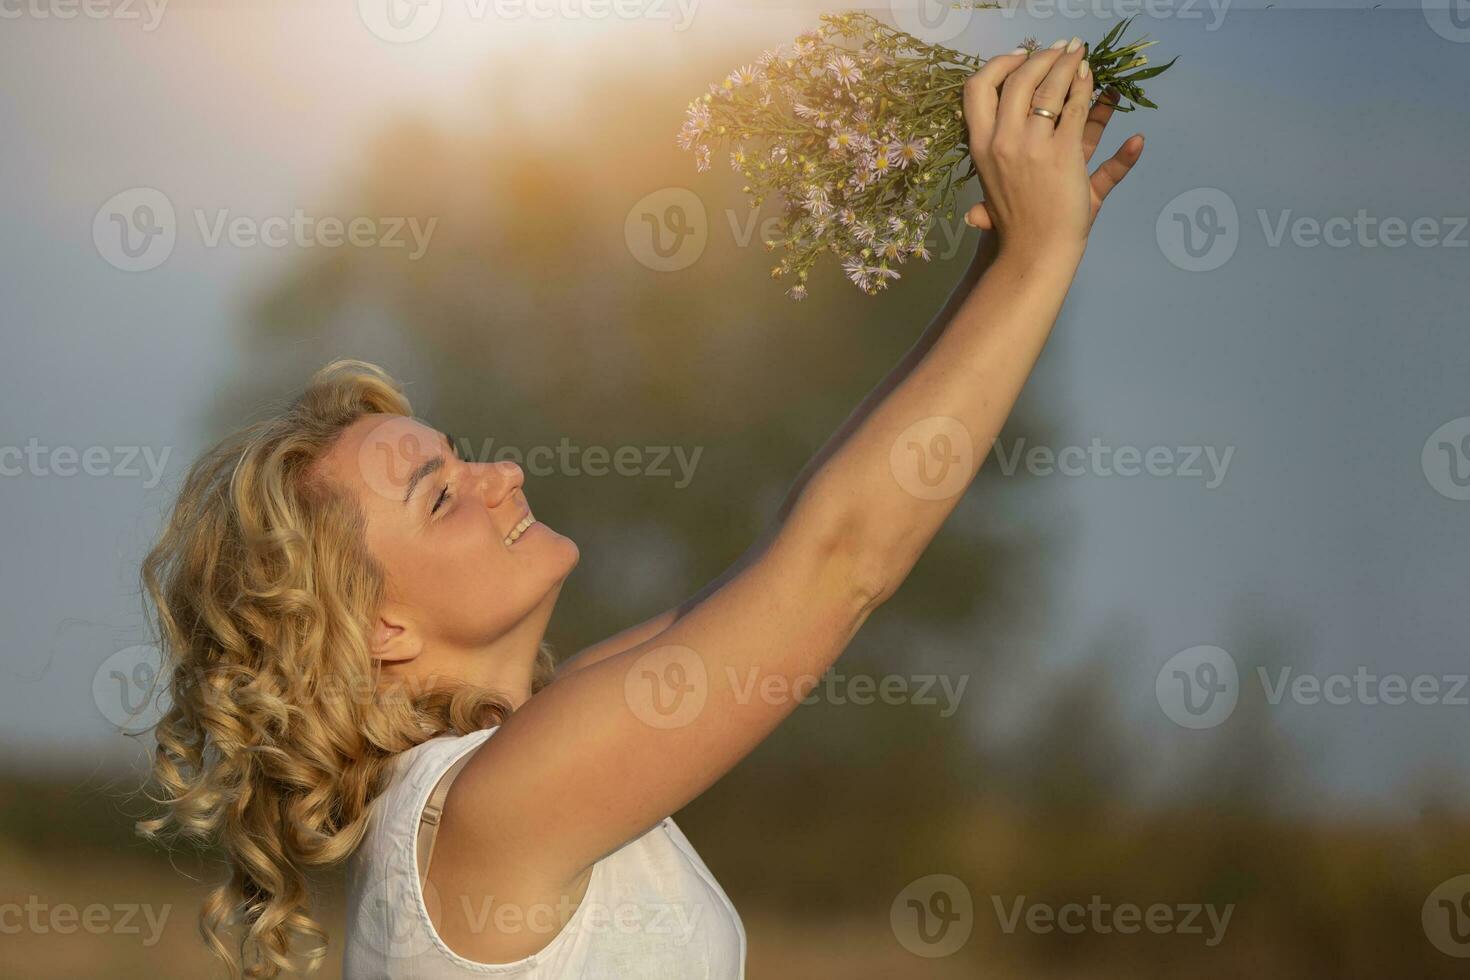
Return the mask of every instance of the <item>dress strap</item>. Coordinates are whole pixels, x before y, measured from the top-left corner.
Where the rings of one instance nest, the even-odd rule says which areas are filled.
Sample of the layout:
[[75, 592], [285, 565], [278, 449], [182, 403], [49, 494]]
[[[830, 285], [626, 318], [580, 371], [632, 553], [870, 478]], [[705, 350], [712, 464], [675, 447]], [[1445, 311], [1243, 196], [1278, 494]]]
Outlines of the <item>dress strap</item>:
[[435, 786], [422, 812], [418, 829], [416, 854], [419, 879], [421, 887], [426, 883], [430, 863], [444, 804], [453, 781], [475, 752], [466, 753], [449, 768]]

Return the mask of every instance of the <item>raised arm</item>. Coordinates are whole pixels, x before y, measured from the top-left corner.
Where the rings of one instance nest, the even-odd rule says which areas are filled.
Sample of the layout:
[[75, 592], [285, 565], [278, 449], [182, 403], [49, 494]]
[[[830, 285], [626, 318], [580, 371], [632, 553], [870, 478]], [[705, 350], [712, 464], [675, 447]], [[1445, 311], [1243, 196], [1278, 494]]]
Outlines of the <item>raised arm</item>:
[[[978, 242], [973, 257], [942, 308], [899, 362], [884, 376], [800, 472], [762, 536], [722, 573], [680, 604], [586, 647], [560, 664], [557, 676], [561, 678], [657, 636], [732, 579], [766, 551], [791, 512], [810, 478], [830, 459], [888, 394], [904, 381], [946, 330], [957, 312], [1000, 251], [991, 216], [984, 204], [977, 204], [966, 217], [967, 222], [978, 229]], [[1141, 142], [1128, 144], [1091, 179], [1097, 204], [1136, 161]], [[1084, 159], [1091, 161], [1116, 104], [1116, 93], [1110, 90], [1090, 110], [1083, 132]]]
[[[1095, 176], [1090, 187], [1082, 148], [1092, 80], [1076, 75], [1082, 51], [994, 58], [965, 88], [972, 147], [999, 239], [998, 256], [958, 304], [953, 317], [894, 384], [848, 421], [845, 436], [801, 479], [788, 513], [755, 556], [659, 633], [572, 672], [524, 704], [466, 765], [448, 798], [439, 844], [451, 857], [433, 871], [441, 893], [493, 894], [507, 902], [540, 902], [574, 889], [592, 864], [696, 797], [764, 739], [830, 667], [872, 610], [896, 589], [972, 480], [1041, 350], [1080, 260], [1099, 198]], [[1033, 99], [1062, 113], [1057, 125], [1029, 112]], [[953, 475], [934, 483], [936, 463]]]

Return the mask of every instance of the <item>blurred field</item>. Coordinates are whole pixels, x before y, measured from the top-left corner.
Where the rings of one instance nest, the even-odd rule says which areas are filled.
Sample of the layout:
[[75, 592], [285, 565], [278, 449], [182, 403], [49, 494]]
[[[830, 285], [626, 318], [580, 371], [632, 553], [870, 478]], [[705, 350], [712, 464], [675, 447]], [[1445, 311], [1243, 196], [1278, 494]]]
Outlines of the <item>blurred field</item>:
[[[871, 773], [871, 798], [849, 791], [828, 804], [852, 808], [846, 818], [830, 821], [813, 785], [796, 792], [793, 778], [754, 761], [678, 818], [741, 910], [749, 934], [751, 980], [1007, 977], [1464, 977], [1465, 965], [1433, 948], [1420, 925], [1420, 908], [1434, 885], [1468, 866], [1470, 819], [1428, 809], [1412, 827], [1343, 822], [1327, 826], [1265, 818], [1224, 807], [1149, 813], [1101, 810], [1073, 813], [980, 797], [939, 813], [882, 791], [883, 773]], [[155, 944], [143, 916], [129, 934], [14, 930], [15, 913], [7, 917], [0, 977], [33, 980], [91, 977], [149, 980], [218, 976], [194, 929], [203, 884], [219, 867], [196, 854], [169, 859], [130, 837], [124, 811], [137, 812], [120, 785], [103, 786], [94, 775], [78, 785], [12, 777], [0, 783], [7, 804], [0, 829], [0, 905], [36, 899], [48, 906], [147, 903], [164, 925]], [[1005, 933], [991, 900], [1086, 904], [1094, 893], [1113, 903], [1209, 903], [1236, 906], [1221, 942], [1209, 948], [1204, 936]], [[909, 880], [938, 871], [958, 876], [974, 898], [974, 933], [954, 955], [920, 959], [903, 948], [890, 925], [889, 905]], [[335, 938], [342, 936], [337, 880], [322, 881], [322, 916]], [[323, 977], [340, 976], [336, 950]], [[739, 804], [753, 796], [759, 809]]]

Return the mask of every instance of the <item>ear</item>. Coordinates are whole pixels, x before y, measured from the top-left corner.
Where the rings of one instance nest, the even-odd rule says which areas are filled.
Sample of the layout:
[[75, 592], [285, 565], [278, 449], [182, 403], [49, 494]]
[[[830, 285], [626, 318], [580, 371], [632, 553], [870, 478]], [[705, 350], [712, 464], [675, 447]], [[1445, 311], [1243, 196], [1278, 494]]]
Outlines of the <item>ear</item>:
[[379, 614], [374, 623], [371, 653], [374, 659], [381, 663], [400, 663], [412, 661], [422, 653], [423, 645], [414, 631], [409, 628], [406, 622], [392, 612], [388, 611]]

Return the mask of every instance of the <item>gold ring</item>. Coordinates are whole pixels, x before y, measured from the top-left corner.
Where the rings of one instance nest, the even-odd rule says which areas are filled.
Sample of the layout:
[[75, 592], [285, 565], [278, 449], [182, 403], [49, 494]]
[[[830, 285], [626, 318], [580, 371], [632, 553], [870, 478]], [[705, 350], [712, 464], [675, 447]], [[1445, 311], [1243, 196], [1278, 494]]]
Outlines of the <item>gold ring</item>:
[[1041, 116], [1055, 121], [1058, 117], [1057, 113], [1043, 107], [1039, 107], [1033, 106], [1030, 112], [1034, 115]]

